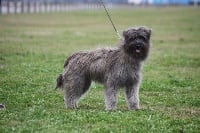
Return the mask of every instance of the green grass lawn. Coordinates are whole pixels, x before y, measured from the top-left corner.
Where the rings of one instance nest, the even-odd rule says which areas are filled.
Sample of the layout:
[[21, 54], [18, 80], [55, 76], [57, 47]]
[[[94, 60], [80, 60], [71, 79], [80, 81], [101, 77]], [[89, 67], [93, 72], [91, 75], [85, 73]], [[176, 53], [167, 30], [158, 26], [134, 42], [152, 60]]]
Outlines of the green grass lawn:
[[140, 90], [140, 98], [142, 110], [136, 111], [129, 111], [125, 101], [123, 89], [119, 92], [118, 107], [117, 111], [109, 112], [105, 110], [103, 91], [104, 92], [103, 86], [96, 83], [92, 84], [90, 92], [80, 101], [78, 110], [66, 110], [64, 106], [63, 95], [63, 91], [55, 91], [55, 81], [59, 73], [62, 72], [65, 59], [75, 51], [94, 49], [100, 47], [113, 47], [117, 45], [119, 41], [103, 9], [99, 10], [78, 11], [62, 13], [7, 15], [0, 15], [0, 103], [4, 104], [6, 108], [0, 111], [0, 133], [21, 132], [80, 132], [120, 132], [124, 133], [137, 132], [158, 132], [162, 133], [173, 132], [183, 132], [187, 133], [200, 132], [200, 12], [199, 8], [187, 7], [152, 7], [150, 8], [120, 9], [110, 10], [111, 15], [119, 31], [134, 26], [145, 25], [153, 29], [152, 42], [153, 43], [149, 59], [145, 62], [143, 70], [143, 81]]

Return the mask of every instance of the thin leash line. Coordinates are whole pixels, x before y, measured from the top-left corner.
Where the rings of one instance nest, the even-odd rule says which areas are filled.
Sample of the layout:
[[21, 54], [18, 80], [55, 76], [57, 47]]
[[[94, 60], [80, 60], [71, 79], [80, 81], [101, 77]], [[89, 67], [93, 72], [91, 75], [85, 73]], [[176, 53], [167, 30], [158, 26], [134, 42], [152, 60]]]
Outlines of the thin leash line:
[[114, 29], [117, 34], [117, 35], [119, 38], [120, 40], [121, 38], [121, 37], [113, 22], [109, 13], [108, 12], [104, 3], [103, 0], [100, 0], [102, 5], [103, 5], [104, 8], [109, 19]]

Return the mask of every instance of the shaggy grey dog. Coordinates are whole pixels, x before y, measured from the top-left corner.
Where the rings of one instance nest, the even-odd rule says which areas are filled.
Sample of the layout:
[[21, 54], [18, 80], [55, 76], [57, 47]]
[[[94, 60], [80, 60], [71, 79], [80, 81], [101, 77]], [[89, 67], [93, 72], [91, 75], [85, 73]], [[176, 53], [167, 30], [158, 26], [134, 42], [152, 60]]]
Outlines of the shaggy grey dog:
[[116, 48], [108, 49], [99, 49], [92, 51], [84, 51], [78, 52], [69, 57], [65, 62], [64, 67], [64, 71], [57, 79], [57, 88], [64, 88], [65, 98], [65, 104], [67, 108], [78, 108], [77, 103], [81, 96], [88, 90], [90, 86], [92, 81], [96, 81], [103, 84], [105, 88], [105, 101], [107, 110], [112, 110], [116, 109], [117, 103], [117, 93], [120, 87], [124, 87], [125, 89], [126, 99], [130, 110], [135, 110], [139, 109], [139, 87], [141, 79], [141, 69], [142, 63], [147, 57], [149, 52], [150, 46], [150, 42], [151, 30], [145, 27], [140, 27], [138, 28], [129, 28], [123, 32], [123, 40], [120, 45]]

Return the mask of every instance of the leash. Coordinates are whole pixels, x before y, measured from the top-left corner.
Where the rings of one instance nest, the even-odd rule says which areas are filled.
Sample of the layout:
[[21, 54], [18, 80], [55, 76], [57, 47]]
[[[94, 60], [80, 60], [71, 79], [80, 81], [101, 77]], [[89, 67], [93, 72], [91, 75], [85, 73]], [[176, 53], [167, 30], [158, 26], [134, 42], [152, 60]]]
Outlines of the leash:
[[104, 8], [109, 19], [116, 33], [120, 40], [122, 39], [121, 36], [115, 26], [111, 18], [109, 13], [108, 12], [104, 3], [103, 0], [100, 0], [100, 1]]

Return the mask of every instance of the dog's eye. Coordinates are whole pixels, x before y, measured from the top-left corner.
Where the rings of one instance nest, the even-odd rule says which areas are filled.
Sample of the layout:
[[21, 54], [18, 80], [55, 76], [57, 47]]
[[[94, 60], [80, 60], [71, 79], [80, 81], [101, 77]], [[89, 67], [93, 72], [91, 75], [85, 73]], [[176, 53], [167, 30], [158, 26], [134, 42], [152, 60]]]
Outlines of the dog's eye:
[[143, 36], [139, 36], [138, 39], [145, 40], [146, 40], [148, 39]]
[[130, 42], [135, 40], [137, 38], [132, 38], [132, 37], [128, 39], [129, 41]]

